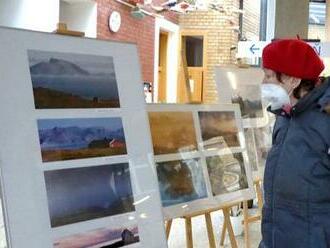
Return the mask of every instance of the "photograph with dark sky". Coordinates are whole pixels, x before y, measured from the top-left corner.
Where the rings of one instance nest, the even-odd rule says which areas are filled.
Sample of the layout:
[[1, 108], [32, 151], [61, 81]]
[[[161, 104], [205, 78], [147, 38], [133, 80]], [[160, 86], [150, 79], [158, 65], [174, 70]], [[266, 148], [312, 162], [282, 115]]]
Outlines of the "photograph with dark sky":
[[133, 203], [134, 202], [130, 177], [129, 165], [125, 163], [121, 164], [116, 164], [79, 168], [48, 171], [44, 172], [48, 201], [50, 218], [52, 227], [56, 227], [88, 220], [121, 214], [135, 211]]

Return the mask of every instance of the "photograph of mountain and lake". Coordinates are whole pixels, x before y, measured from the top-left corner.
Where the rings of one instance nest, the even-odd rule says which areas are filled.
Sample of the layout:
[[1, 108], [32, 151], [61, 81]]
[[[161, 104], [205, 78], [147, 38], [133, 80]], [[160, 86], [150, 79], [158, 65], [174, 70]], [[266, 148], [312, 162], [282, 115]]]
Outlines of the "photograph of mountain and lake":
[[80, 168], [53, 170], [44, 172], [51, 226], [56, 227], [94, 219], [126, 213], [135, 211], [129, 167], [127, 163], [115, 164]]
[[30, 73], [32, 82], [35, 106], [36, 109], [78, 108], [119, 108], [120, 106], [118, 91], [113, 58], [110, 56], [102, 56], [66, 53], [40, 51], [34, 50], [28, 50], [28, 57]]
[[121, 118], [114, 117], [112, 118], [88, 118], [66, 119], [41, 119], [37, 120], [42, 159], [43, 162], [68, 160], [77, 159], [96, 157], [111, 156], [127, 154], [126, 147], [125, 137]]

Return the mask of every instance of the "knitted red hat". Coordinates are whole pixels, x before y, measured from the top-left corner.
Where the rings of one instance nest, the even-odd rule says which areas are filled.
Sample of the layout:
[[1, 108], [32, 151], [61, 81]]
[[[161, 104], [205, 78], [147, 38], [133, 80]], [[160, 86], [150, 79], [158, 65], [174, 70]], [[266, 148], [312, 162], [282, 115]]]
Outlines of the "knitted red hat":
[[324, 69], [324, 65], [321, 59], [310, 45], [305, 42], [301, 40], [284, 39], [274, 41], [266, 46], [263, 50], [262, 58], [263, 62], [263, 67], [278, 72], [302, 79], [316, 79]]

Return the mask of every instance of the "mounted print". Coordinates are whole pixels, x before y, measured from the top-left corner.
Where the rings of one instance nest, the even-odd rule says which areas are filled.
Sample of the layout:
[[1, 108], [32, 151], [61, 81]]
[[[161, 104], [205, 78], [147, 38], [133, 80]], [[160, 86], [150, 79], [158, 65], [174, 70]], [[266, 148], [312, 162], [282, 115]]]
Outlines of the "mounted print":
[[261, 100], [261, 90], [260, 85], [256, 84], [239, 84], [238, 83], [237, 88], [233, 89], [232, 99], [232, 103], [236, 103], [239, 104], [241, 110], [242, 118], [247, 119], [252, 118], [250, 119], [257, 118], [263, 118], [263, 114], [264, 114], [263, 108]]
[[135, 211], [129, 168], [128, 164], [114, 164], [107, 165], [49, 171], [44, 172], [47, 193], [49, 212], [52, 227], [56, 227], [89, 220], [131, 212]]
[[268, 120], [268, 116], [261, 100], [261, 84], [264, 78], [264, 74], [261, 68], [240, 68], [232, 66], [215, 68], [216, 76], [216, 80], [219, 103], [224, 104], [231, 104], [233, 103], [239, 105], [243, 121], [243, 128], [255, 128], [267, 125]]
[[116, 108], [120, 107], [117, 82], [115, 72], [113, 57], [68, 53], [50, 52], [35, 50], [28, 50], [29, 67], [33, 89], [34, 99], [36, 109], [78, 108]]
[[205, 149], [219, 149], [231, 147], [240, 147], [240, 144], [238, 136], [238, 128], [236, 123], [235, 112], [233, 111], [200, 111], [198, 113], [201, 130], [201, 133], [203, 141], [203, 145]]
[[211, 184], [212, 192], [214, 196], [224, 194], [241, 190], [248, 188], [248, 180], [246, 172], [244, 167], [244, 163], [242, 154], [227, 154], [223, 155], [220, 155], [208, 157], [206, 159], [207, 167]]
[[126, 154], [126, 145], [124, 132], [121, 119], [119, 118], [78, 118], [76, 119], [41, 119], [37, 121], [38, 125], [39, 140], [41, 149], [42, 160], [45, 162], [54, 161], [68, 160], [98, 157], [121, 155]]
[[149, 112], [149, 120], [151, 132], [153, 146], [155, 155], [168, 154], [195, 151], [197, 150], [197, 143], [196, 138], [195, 127], [192, 113], [188, 112]]
[[121, 228], [116, 227], [110, 228], [112, 227], [99, 228], [99, 229], [84, 233], [81, 233], [56, 239], [53, 245], [53, 248], [113, 248], [122, 247], [134, 244], [139, 242], [139, 235], [137, 226], [131, 226], [127, 227]]
[[[147, 109], [149, 117], [151, 135], [154, 148], [157, 177], [159, 186], [159, 190], [165, 219], [171, 219], [183, 216], [187, 216], [241, 201], [254, 198], [253, 178], [246, 151], [242, 121], [240, 114], [239, 106], [232, 104], [194, 105], [156, 104], [150, 104]], [[165, 153], [157, 153], [159, 147], [166, 147], [173, 144], [174, 149]], [[180, 147], [195, 147], [187, 152], [181, 152]], [[190, 140], [183, 138], [190, 133]], [[196, 139], [197, 146], [192, 145]], [[172, 129], [179, 131], [171, 133]]]
[[207, 193], [205, 179], [200, 159], [188, 159], [186, 160], [182, 160], [166, 162], [157, 163], [156, 167], [158, 178], [160, 193], [163, 206], [166, 207], [172, 205], [180, 204], [207, 197]]
[[0, 144], [1, 193], [4, 210], [6, 216], [4, 222], [9, 247], [54, 248], [74, 247], [78, 248], [135, 247], [166, 247], [167, 243], [164, 227], [162, 205], [159, 195], [157, 178], [154, 161], [148, 156], [153, 153], [144, 96], [141, 85], [141, 69], [138, 50], [135, 44], [115, 41], [101, 40], [0, 27], [0, 109], [1, 115]]

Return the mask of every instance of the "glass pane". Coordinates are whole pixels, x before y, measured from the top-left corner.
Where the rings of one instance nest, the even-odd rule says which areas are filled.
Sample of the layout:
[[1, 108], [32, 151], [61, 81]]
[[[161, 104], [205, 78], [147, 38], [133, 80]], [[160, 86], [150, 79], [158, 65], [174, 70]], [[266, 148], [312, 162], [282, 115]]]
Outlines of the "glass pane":
[[203, 36], [184, 36], [186, 39], [186, 53], [187, 63], [188, 67], [202, 67], [203, 65]]

